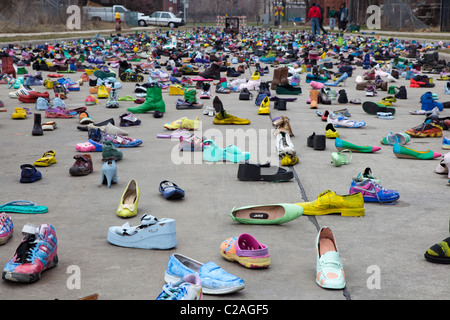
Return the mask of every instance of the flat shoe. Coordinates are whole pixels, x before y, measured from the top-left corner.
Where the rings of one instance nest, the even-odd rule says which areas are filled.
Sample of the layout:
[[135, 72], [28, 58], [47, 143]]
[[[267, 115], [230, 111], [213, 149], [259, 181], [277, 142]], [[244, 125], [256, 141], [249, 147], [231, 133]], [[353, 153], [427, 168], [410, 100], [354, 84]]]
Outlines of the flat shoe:
[[240, 207], [238, 208], [234, 207], [231, 212], [230, 215], [233, 221], [245, 224], [257, 224], [262, 225], [287, 223], [301, 216], [303, 212], [303, 208], [294, 204], [283, 203], [279, 204], [260, 205]]
[[159, 191], [167, 200], [179, 199], [183, 198], [185, 195], [185, 191], [172, 182], [167, 180], [165, 180], [160, 183], [159, 190]]

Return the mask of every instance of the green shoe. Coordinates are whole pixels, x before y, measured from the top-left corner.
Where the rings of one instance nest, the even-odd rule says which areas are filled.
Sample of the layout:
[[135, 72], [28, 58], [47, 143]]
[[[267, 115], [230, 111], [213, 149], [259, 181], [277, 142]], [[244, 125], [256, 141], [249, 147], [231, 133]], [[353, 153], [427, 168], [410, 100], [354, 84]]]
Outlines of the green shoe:
[[20, 75], [26, 74], [29, 72], [23, 67], [19, 67], [17, 70], [17, 74]]
[[259, 205], [242, 207], [238, 208], [234, 207], [231, 212], [230, 215], [233, 221], [238, 222], [245, 224], [258, 224], [263, 225], [276, 224], [280, 224], [288, 222], [293, 220], [301, 216], [303, 212], [303, 208], [295, 204], [281, 203], [282, 204]]
[[136, 99], [131, 96], [127, 95], [125, 96], [123, 96], [118, 99], [120, 101], [135, 101]]
[[[331, 154], [332, 162], [336, 167], [338, 167], [347, 164], [351, 161], [352, 157], [352, 153], [351, 150], [345, 149], [339, 152], [334, 152]], [[349, 152], [349, 156], [347, 159], [347, 155], [343, 152], [347, 151]]]
[[343, 140], [338, 137], [335, 141], [335, 146], [339, 151], [343, 151], [345, 148], [354, 152], [367, 153], [372, 153], [377, 151], [381, 149], [380, 147], [376, 146], [361, 146], [350, 143]]
[[127, 111], [134, 113], [145, 113], [149, 111], [158, 111], [165, 114], [165, 103], [162, 96], [162, 90], [160, 86], [156, 85], [151, 85], [147, 90], [147, 94], [145, 102], [137, 107], [133, 107], [127, 108]]
[[418, 160], [429, 160], [441, 157], [443, 155], [442, 154], [435, 152], [431, 150], [423, 151], [419, 151], [408, 148], [397, 143], [394, 143], [393, 150], [394, 153], [397, 158], [420, 159]]
[[397, 143], [401, 145], [404, 145], [408, 143], [411, 139], [410, 135], [409, 135], [406, 133], [397, 133], [393, 134], [391, 130], [391, 132], [379, 142], [384, 145], [391, 145], [391, 146], [395, 143]]

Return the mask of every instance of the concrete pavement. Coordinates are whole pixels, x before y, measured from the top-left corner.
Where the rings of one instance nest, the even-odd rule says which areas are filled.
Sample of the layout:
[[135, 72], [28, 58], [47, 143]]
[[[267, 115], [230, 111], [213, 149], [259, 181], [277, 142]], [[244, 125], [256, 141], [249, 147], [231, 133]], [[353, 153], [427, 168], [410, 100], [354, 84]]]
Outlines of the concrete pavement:
[[[8, 97], [6, 85], [0, 85], [0, 100], [4, 101], [7, 112], [0, 113], [2, 173], [0, 177], [2, 188], [1, 204], [18, 199], [29, 200], [49, 207], [49, 213], [38, 215], [11, 213], [15, 228], [13, 238], [0, 248], [0, 264], [5, 264], [13, 255], [20, 242], [22, 225], [48, 223], [55, 227], [58, 238], [59, 263], [56, 268], [44, 272], [41, 279], [33, 284], [21, 284], [0, 280], [0, 300], [76, 299], [98, 292], [100, 300], [137, 299], [154, 300], [161, 291], [168, 259], [174, 253], [179, 253], [204, 263], [212, 260], [229, 272], [244, 279], [246, 288], [234, 294], [221, 296], [203, 295], [204, 300], [410, 300], [445, 300], [450, 294], [448, 266], [429, 263], [423, 257], [425, 249], [449, 236], [449, 215], [446, 201], [449, 193], [446, 175], [438, 175], [434, 171], [440, 160], [427, 161], [399, 159], [395, 157], [390, 146], [382, 146], [379, 141], [390, 132], [402, 132], [423, 122], [425, 116], [411, 115], [408, 111], [420, 109], [420, 96], [428, 90], [437, 93], [441, 102], [450, 100], [444, 93], [445, 82], [437, 81], [434, 89], [409, 88], [409, 81], [401, 79], [393, 85], [407, 87], [408, 100], [397, 100], [395, 120], [383, 120], [365, 113], [360, 105], [345, 104], [319, 105], [319, 111], [348, 108], [354, 120], [364, 120], [368, 125], [359, 129], [337, 128], [342, 139], [356, 144], [381, 146], [381, 150], [373, 154], [355, 154], [348, 165], [336, 168], [331, 162], [331, 152], [336, 151], [333, 140], [327, 140], [326, 151], [317, 151], [307, 147], [306, 138], [313, 133], [324, 133], [325, 124], [306, 103], [310, 87], [301, 74], [302, 95], [296, 96], [297, 101], [287, 103], [287, 111], [274, 110], [271, 102], [271, 117], [288, 115], [295, 135], [292, 139], [299, 155], [300, 163], [293, 167], [299, 179], [283, 183], [243, 182], [236, 179], [238, 164], [175, 164], [177, 142], [155, 137], [165, 131], [164, 124], [185, 116], [191, 119], [199, 116], [205, 135], [233, 129], [255, 130], [269, 141], [271, 125], [270, 117], [257, 114], [258, 108], [253, 101], [238, 101], [238, 93], [218, 94], [228, 113], [251, 120], [251, 125], [243, 127], [216, 126], [201, 110], [175, 110], [175, 103], [179, 96], [171, 96], [165, 91], [166, 112], [163, 118], [156, 119], [150, 114], [135, 114], [142, 122], [141, 126], [126, 128], [130, 137], [143, 139], [143, 144], [136, 148], [122, 149], [125, 158], [117, 163], [119, 181], [110, 188], [101, 184], [101, 153], [93, 153], [94, 173], [83, 177], [73, 177], [68, 174], [76, 153], [75, 145], [88, 139], [86, 132], [77, 130], [78, 119], [56, 119], [59, 128], [40, 137], [32, 136], [33, 114], [22, 120], [11, 120], [11, 114], [17, 106], [29, 107], [34, 114], [34, 104], [25, 105]], [[283, 225], [265, 226], [239, 224], [232, 221], [229, 214], [234, 206], [311, 201], [328, 188], [341, 195], [348, 194], [352, 178], [369, 166], [383, 186], [400, 192], [400, 200], [394, 205], [365, 204], [365, 217], [354, 218], [334, 215], [311, 217], [304, 216]], [[175, 249], [162, 251], [124, 248], [114, 246], [106, 241], [108, 227], [127, 223], [137, 226], [143, 213], [176, 219], [178, 244]], [[316, 268], [315, 238], [320, 226], [328, 226], [334, 231], [348, 284], [345, 290], [326, 290], [315, 284]], [[219, 255], [219, 246], [224, 239], [247, 232], [269, 247], [272, 265], [266, 270], [251, 270], [225, 260]], [[19, 184], [21, 164], [32, 163], [49, 150], [55, 150], [58, 163], [41, 169], [43, 180], [30, 184]], [[137, 179], [141, 191], [137, 217], [121, 219], [115, 214], [122, 194], [131, 179]], [[119, 118], [133, 102], [120, 102], [119, 109], [106, 109], [104, 99], [99, 105], [86, 107], [96, 123], [113, 117], [118, 125]], [[186, 191], [186, 197], [179, 201], [168, 201], [157, 191], [161, 180], [172, 180]], [[340, 89], [345, 89], [350, 99], [380, 101], [388, 92], [378, 91], [378, 96], [369, 98], [355, 88], [355, 78], [364, 72], [358, 68]], [[418, 150], [432, 150], [446, 154], [441, 148], [442, 138], [413, 138], [408, 147]], [[90, 87], [85, 83], [79, 92], [70, 92], [65, 103], [69, 108], [83, 106]], [[125, 83], [118, 96], [133, 95], [134, 83]], [[273, 67], [262, 78], [263, 82], [273, 80]], [[248, 142], [249, 149], [261, 142], [262, 140]], [[81, 73], [67, 76], [77, 81]], [[212, 106], [212, 100], [202, 100], [206, 106]], [[444, 110], [440, 116], [450, 116], [449, 110]]]

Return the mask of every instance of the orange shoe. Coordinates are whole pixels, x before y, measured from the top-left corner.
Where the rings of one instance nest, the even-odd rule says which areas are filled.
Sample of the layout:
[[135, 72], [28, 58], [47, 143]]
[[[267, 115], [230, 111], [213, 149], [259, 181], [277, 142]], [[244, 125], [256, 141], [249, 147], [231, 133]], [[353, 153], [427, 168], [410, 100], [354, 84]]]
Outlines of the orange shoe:
[[443, 133], [442, 131], [442, 127], [428, 120], [422, 124], [411, 129], [406, 130], [406, 133], [411, 136], [416, 137], [442, 137]]

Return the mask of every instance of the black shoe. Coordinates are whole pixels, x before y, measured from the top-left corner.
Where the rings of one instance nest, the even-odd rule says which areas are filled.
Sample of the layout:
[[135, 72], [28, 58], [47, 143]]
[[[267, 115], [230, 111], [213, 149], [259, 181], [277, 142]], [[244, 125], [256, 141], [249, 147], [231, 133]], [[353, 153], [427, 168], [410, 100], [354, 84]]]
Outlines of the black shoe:
[[294, 178], [294, 174], [292, 170], [288, 170], [278, 167], [269, 165], [271, 164], [267, 163], [263, 165], [246, 163], [239, 164], [238, 172], [237, 176], [239, 180], [244, 181], [264, 181], [277, 182], [288, 181]]
[[39, 136], [43, 135], [43, 132], [41, 124], [41, 114], [39, 113], [34, 113], [34, 123], [32, 131], [32, 135], [35, 136]]

